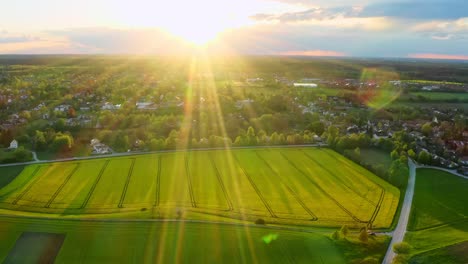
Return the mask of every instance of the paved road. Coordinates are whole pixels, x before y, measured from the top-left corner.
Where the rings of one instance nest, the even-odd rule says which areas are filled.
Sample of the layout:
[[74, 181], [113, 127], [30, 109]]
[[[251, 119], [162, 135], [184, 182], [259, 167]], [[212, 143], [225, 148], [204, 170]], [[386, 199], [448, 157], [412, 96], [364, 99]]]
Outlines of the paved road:
[[[177, 152], [186, 151], [194, 151], [217, 150], [225, 150], [226, 148], [222, 147], [220, 148], [207, 148], [189, 149], [173, 150], [169, 150], [146, 152], [131, 152], [117, 153], [101, 155], [81, 157], [76, 157], [60, 159], [48, 160], [38, 160], [35, 152], [32, 152], [34, 161], [17, 163], [1, 164], [0, 167], [4, 167], [22, 165], [27, 165], [39, 163], [61, 162], [68, 161], [84, 160], [113, 157], [129, 156], [150, 154], [163, 153]], [[229, 149], [250, 149], [254, 148], [258, 149], [271, 148], [283, 148], [306, 147], [326, 147], [326, 144], [303, 144], [301, 145], [285, 145], [263, 146], [256, 146], [234, 147], [229, 147]]]
[[382, 263], [385, 264], [391, 264], [393, 259], [396, 255], [393, 251], [393, 245], [402, 242], [404, 238], [407, 228], [408, 220], [409, 220], [412, 203], [414, 193], [414, 189], [416, 176], [416, 166], [413, 161], [412, 162], [410, 158], [408, 161], [410, 176], [409, 174], [408, 184], [405, 195], [400, 215], [396, 229], [393, 232], [393, 236], [384, 259]]

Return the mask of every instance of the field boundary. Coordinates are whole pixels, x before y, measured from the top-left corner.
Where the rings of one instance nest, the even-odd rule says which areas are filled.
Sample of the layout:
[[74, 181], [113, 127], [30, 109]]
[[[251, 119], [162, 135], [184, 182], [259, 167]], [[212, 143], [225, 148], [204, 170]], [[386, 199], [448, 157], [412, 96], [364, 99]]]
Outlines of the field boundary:
[[118, 208], [123, 208], [123, 205], [126, 194], [128, 188], [129, 182], [130, 184], [131, 177], [133, 173], [134, 166], [136, 159], [137, 158], [131, 158], [132, 162], [130, 167], [128, 173], [124, 187], [122, 192], [118, 206]]
[[76, 165], [74, 169], [68, 174], [64, 181], [54, 193], [51, 197], [47, 203], [44, 207], [47, 208], [51, 207], [50, 206], [61, 191], [68, 182], [72, 176], [78, 169], [80, 167], [81, 163], [76, 163]]
[[83, 209], [88, 203], [96, 187], [102, 176], [102, 175], [107, 167], [110, 161], [111, 160], [106, 160], [106, 161], [103, 165], [103, 166], [100, 171], [96, 179], [86, 197], [83, 203], [80, 208], [81, 209]]
[[355, 221], [359, 223], [368, 223], [368, 222], [361, 220], [354, 215], [340, 203], [327, 192], [318, 184], [309, 177], [308, 174], [303, 171], [294, 164], [283, 152], [279, 151], [279, 152], [291, 165], [292, 166], [302, 174], [315, 186], [324, 194], [346, 213]]
[[293, 196], [296, 200], [303, 208], [312, 218], [311, 221], [316, 221], [319, 219], [318, 218], [305, 204], [298, 195], [291, 187], [287, 185], [281, 177], [271, 166], [258, 152], [256, 149], [255, 151], [254, 151], [258, 158], [263, 161], [263, 162], [273, 173]]
[[185, 164], [186, 176], [188, 184], [190, 198], [191, 200], [192, 207], [197, 208], [197, 207], [194, 195], [192, 183], [191, 178], [191, 174], [189, 166], [189, 153], [191, 152], [187, 152], [184, 156]]
[[219, 182], [221, 188], [225, 198], [228, 204], [229, 210], [229, 211], [233, 211], [234, 209], [233, 204], [225, 187], [224, 182], [218, 169], [212, 156], [212, 153], [209, 153], [209, 158], [212, 166], [215, 171], [215, 173]]
[[[14, 205], [16, 205], [19, 200], [21, 200], [21, 199], [32, 187], [40, 177], [42, 175], [39, 175], [39, 176], [33, 179], [32, 181], [28, 182], [28, 184], [21, 194], [17, 196], [13, 202], [11, 203]], [[34, 177], [37, 173], [39, 170], [39, 169], [43, 167], [42, 165], [38, 166], [37, 166], [35, 170], [32, 172], [30, 177]]]
[[237, 163], [240, 166], [238, 166], [247, 178], [257, 194], [260, 198], [261, 200], [264, 204], [266, 208], [269, 212], [273, 218], [277, 218], [276, 214], [275, 214], [270, 206], [266, 200], [263, 196], [251, 177], [245, 170], [241, 165], [239, 160], [238, 159], [234, 153], [233, 155], [234, 159]]

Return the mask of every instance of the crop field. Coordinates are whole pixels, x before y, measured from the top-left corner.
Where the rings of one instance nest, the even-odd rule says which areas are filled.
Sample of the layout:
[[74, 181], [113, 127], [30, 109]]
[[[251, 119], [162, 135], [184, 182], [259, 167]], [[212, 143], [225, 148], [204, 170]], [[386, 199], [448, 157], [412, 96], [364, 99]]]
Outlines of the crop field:
[[14, 214], [43, 214], [55, 217], [80, 216], [118, 217], [124, 214], [131, 218], [175, 218], [215, 220], [254, 220], [261, 218], [270, 223], [330, 226], [346, 224], [357, 226], [369, 225], [375, 228], [385, 228], [391, 225], [398, 204], [399, 190], [370, 172], [331, 150], [315, 148], [272, 148], [268, 149], [248, 149], [175, 152], [29, 165], [9, 184], [0, 189], [0, 208]]
[[417, 173], [414, 197], [408, 229], [405, 240], [411, 244], [413, 248], [412, 253], [417, 254], [428, 251], [463, 242], [468, 240], [468, 212], [466, 191], [468, 190], [468, 180], [462, 178], [443, 171], [431, 169], [418, 169]]
[[[346, 263], [345, 257], [332, 240], [326, 234], [300, 232], [292, 230], [278, 230], [250, 225], [215, 224], [211, 223], [171, 222], [117, 221], [113, 222], [81, 220], [53, 220], [1, 217], [0, 222], [0, 232], [3, 236], [0, 240], [0, 263], [42, 263], [43, 258], [52, 254], [51, 250], [59, 252], [50, 263], [212, 263]], [[36, 236], [24, 241], [25, 234], [30, 236], [32, 228]], [[63, 243], [51, 240], [51, 238], [64, 236]]]

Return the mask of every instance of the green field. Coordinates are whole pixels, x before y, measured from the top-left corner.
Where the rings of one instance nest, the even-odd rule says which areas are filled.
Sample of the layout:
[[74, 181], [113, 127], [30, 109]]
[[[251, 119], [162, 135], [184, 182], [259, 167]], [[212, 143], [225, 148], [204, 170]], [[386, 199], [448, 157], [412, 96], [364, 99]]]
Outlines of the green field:
[[375, 167], [379, 165], [383, 165], [385, 169], [389, 169], [391, 165], [392, 161], [392, 160], [389, 153], [385, 151], [375, 148], [363, 148], [365, 149], [360, 149], [361, 158], [364, 162], [369, 164]]
[[[343, 254], [330, 238], [322, 234], [270, 229], [260, 227], [240, 225], [192, 223], [186, 222], [121, 222], [57, 220], [46, 220], [3, 217], [0, 221], [0, 232], [2, 236], [0, 243], [0, 262], [9, 259], [16, 263], [24, 263], [28, 260], [32, 263], [37, 263], [37, 259], [41, 256], [40, 245], [29, 245], [28, 254], [18, 254], [11, 256], [15, 243], [24, 233], [32, 230], [36, 233], [49, 234], [65, 234], [65, 239], [56, 258], [54, 263], [307, 263], [346, 263]], [[269, 236], [277, 238], [269, 243], [265, 238]]]
[[412, 92], [409, 96], [418, 98], [423, 97], [427, 100], [434, 101], [457, 100], [464, 101], [464, 100], [468, 100], [468, 93], [459, 93], [439, 92]]
[[410, 220], [405, 240], [410, 243], [413, 248], [412, 254], [417, 254], [431, 250], [441, 248], [468, 240], [468, 207], [466, 206], [468, 202], [468, 196], [465, 194], [468, 189], [468, 181], [462, 178], [443, 171], [430, 169], [418, 169], [417, 174], [415, 190]]
[[134, 218], [174, 218], [224, 220], [228, 221], [265, 219], [268, 223], [326, 226], [338, 226], [345, 224], [357, 227], [370, 224], [375, 228], [386, 228], [391, 225], [398, 203], [399, 191], [373, 174], [331, 150], [314, 148], [275, 148], [271, 149], [242, 149], [227, 151], [198, 151], [176, 152], [54, 163], [47, 163], [27, 166], [12, 182], [0, 190], [0, 209], [12, 214], [45, 215], [55, 217], [83, 217], [118, 218], [123, 216]]

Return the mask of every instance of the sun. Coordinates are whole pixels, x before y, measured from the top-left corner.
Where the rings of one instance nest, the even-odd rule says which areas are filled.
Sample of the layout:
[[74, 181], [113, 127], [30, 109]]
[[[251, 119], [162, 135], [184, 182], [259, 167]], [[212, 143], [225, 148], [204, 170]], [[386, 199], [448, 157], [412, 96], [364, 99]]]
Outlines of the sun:
[[181, 38], [190, 43], [200, 46], [204, 45], [216, 39], [219, 34], [226, 30], [230, 28], [225, 21], [221, 21], [215, 22], [209, 17], [205, 17], [204, 18], [202, 14], [198, 15], [193, 13], [192, 17], [186, 18], [186, 20], [170, 24], [164, 27], [168, 32], [176, 36]]
[[[239, 5], [232, 4], [228, 1], [214, 0], [199, 0], [195, 1], [186, 1], [178, 3], [184, 8], [177, 8], [177, 12], [173, 12], [174, 16], [162, 22], [162, 27], [169, 32], [193, 44], [202, 45], [214, 40], [223, 32], [228, 30], [245, 26], [251, 23], [247, 15], [242, 12]], [[165, 7], [172, 11], [175, 10], [169, 6]], [[173, 3], [177, 3], [177, 0], [173, 0]]]

